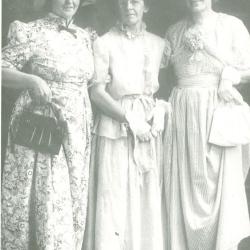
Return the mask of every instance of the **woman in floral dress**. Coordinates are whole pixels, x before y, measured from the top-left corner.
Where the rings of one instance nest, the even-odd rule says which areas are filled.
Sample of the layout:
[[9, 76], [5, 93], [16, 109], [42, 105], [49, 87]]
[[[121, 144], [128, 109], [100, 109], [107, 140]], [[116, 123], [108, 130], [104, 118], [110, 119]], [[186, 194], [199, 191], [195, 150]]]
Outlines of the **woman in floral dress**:
[[[87, 88], [88, 81], [92, 78], [93, 71], [92, 42], [93, 34], [88, 30], [84, 30], [72, 24], [72, 19], [80, 4], [80, 0], [51, 0], [51, 12], [43, 18], [27, 23], [15, 21], [10, 25], [9, 36], [9, 43], [2, 51], [3, 82], [6, 86], [22, 90], [21, 94], [15, 104], [11, 118], [5, 164], [3, 168], [2, 185], [2, 248], [6, 250], [25, 250], [29, 249], [58, 250], [80, 250], [82, 245], [85, 223], [88, 187], [91, 127], [92, 113]], [[55, 103], [60, 110], [67, 124], [66, 136], [58, 156], [42, 153], [38, 153], [31, 149], [13, 143], [12, 136], [17, 124], [18, 118], [28, 106], [32, 107], [36, 113], [48, 114], [48, 107], [44, 104], [49, 101]], [[29, 74], [21, 71], [25, 67]]]
[[[246, 119], [249, 120], [250, 112], [249, 107], [243, 101], [239, 93], [233, 86], [242, 82], [250, 82], [250, 36], [242, 21], [235, 17], [221, 13], [217, 13], [212, 10], [211, 0], [203, 0], [197, 1], [187, 0], [188, 12], [187, 17], [169, 28], [166, 38], [171, 44], [171, 59], [177, 80], [177, 86], [173, 89], [170, 99], [172, 106], [172, 126], [167, 129], [164, 151], [165, 163], [164, 173], [168, 223], [165, 232], [168, 239], [167, 250], [236, 250], [239, 243], [242, 239], [250, 235], [250, 224], [244, 182], [250, 163], [249, 145], [231, 145], [227, 143], [221, 146], [222, 141], [215, 142], [211, 137], [216, 127], [211, 128], [215, 118], [214, 113], [224, 107], [229, 109], [237, 108], [245, 111]], [[221, 119], [223, 130], [233, 129], [234, 124], [227, 123], [223, 118], [217, 117]], [[225, 117], [233, 114], [220, 113]], [[249, 139], [250, 126], [246, 135]], [[234, 120], [240, 114], [236, 112]], [[239, 135], [244, 131], [238, 131]], [[230, 142], [230, 135], [227, 141]], [[224, 131], [220, 131], [222, 136]]]
[[165, 109], [169, 108], [161, 101], [156, 101], [153, 95], [157, 92], [159, 87], [158, 78], [158, 73], [165, 44], [163, 39], [146, 31], [146, 27], [142, 20], [144, 14], [148, 9], [148, 1], [140, 0], [119, 0], [120, 19], [117, 25], [97, 40], [94, 44], [95, 72], [94, 77], [94, 85], [91, 91], [93, 100], [100, 110], [96, 118], [94, 128], [93, 149], [91, 159], [90, 186], [89, 191], [89, 201], [86, 232], [83, 250], [140, 250], [163, 250], [161, 207], [161, 186], [162, 182], [161, 159], [161, 132], [164, 126]]

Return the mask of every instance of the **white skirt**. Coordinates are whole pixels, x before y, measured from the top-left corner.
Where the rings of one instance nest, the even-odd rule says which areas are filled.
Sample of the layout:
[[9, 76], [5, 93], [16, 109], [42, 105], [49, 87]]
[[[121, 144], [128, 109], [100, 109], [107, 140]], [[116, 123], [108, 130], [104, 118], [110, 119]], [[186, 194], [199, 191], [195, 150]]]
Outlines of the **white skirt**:
[[242, 157], [246, 152], [247, 147], [236, 146], [234, 147], [220, 147], [208, 143], [209, 134], [214, 110], [217, 104], [217, 87], [200, 87], [196, 86], [194, 87], [175, 87], [170, 98], [173, 109], [172, 126], [168, 128], [165, 138], [165, 147], [164, 176], [166, 197], [167, 215], [167, 226], [165, 231], [168, 242], [168, 250], [228, 250], [237, 246], [239, 242], [250, 234], [249, 216], [244, 183], [245, 179], [243, 166], [249, 167], [249, 161], [243, 161], [249, 159], [249, 146], [247, 158]]
[[[140, 150], [141, 156], [140, 162], [149, 166], [145, 167], [143, 171], [136, 163], [135, 158], [135, 145], [133, 135], [119, 132], [120, 124], [105, 117], [101, 127], [99, 124], [98, 134], [94, 135], [93, 141], [90, 172], [89, 195], [87, 222], [83, 250], [163, 250], [161, 203], [162, 165], [162, 140], [160, 136], [153, 141], [154, 149], [153, 161], [146, 153], [147, 147], [137, 144], [138, 149]], [[143, 97], [125, 97], [122, 102], [129, 107], [143, 108], [152, 106], [153, 101]], [[117, 133], [108, 132], [112, 126], [117, 129]], [[109, 129], [103, 130], [103, 124], [109, 125]], [[112, 134], [112, 137], [120, 133], [119, 138], [110, 138]], [[99, 136], [104, 133], [107, 136]], [[153, 163], [148, 164], [148, 160]]]

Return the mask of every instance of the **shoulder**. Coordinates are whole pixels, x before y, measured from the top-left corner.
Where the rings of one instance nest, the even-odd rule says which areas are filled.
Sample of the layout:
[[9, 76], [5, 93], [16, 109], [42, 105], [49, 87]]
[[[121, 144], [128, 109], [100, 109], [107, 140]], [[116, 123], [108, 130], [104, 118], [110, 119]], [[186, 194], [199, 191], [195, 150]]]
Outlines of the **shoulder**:
[[163, 38], [155, 34], [148, 32], [146, 32], [148, 39], [150, 39], [150, 41], [151, 41], [155, 44], [159, 46], [164, 46], [165, 42]]
[[16, 20], [11, 23], [9, 27], [8, 36], [9, 43], [10, 42], [24, 43], [34, 38], [35, 35], [40, 31], [41, 27], [41, 23], [42, 19], [37, 19], [39, 20], [36, 20], [26, 23]]
[[223, 26], [223, 28], [228, 29], [231, 31], [238, 31], [239, 29], [241, 30], [242, 28], [245, 29], [245, 26], [242, 20], [235, 16], [230, 15], [225, 13], [218, 13], [220, 22]]
[[169, 39], [170, 39], [180, 34], [183, 29], [185, 28], [186, 24], [186, 19], [183, 19], [174, 24], [170, 25], [168, 29], [167, 30], [167, 35]]
[[242, 23], [241, 19], [238, 18], [238, 17], [224, 13], [218, 13], [220, 21], [221, 21], [227, 24], [232, 23]]
[[115, 41], [116, 44], [117, 39], [119, 36], [118, 30], [117, 32], [115, 29], [116, 28], [111, 28], [109, 31], [98, 37], [94, 43], [95, 44], [98, 46], [104, 47], [107, 48], [110, 46], [112, 47], [112, 45]]
[[74, 25], [73, 28], [76, 29], [78, 34], [80, 34], [80, 36], [85, 38], [85, 39], [87, 38], [90, 42], [94, 43], [92, 42], [95, 41], [98, 36], [97, 32], [92, 28], [90, 27], [82, 28], [76, 25]]
[[116, 27], [112, 27], [108, 32], [104, 33], [101, 37], [102, 40], [106, 42], [109, 42], [119, 39], [119, 38], [121, 35], [121, 34], [117, 28]]

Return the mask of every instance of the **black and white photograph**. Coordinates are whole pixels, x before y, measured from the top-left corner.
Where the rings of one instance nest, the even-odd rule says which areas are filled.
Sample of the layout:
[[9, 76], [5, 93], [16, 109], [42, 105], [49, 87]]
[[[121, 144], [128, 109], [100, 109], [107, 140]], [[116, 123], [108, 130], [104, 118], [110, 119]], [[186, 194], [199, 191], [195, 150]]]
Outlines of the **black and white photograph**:
[[1, 121], [1, 250], [250, 250], [250, 41], [250, 0], [2, 0]]

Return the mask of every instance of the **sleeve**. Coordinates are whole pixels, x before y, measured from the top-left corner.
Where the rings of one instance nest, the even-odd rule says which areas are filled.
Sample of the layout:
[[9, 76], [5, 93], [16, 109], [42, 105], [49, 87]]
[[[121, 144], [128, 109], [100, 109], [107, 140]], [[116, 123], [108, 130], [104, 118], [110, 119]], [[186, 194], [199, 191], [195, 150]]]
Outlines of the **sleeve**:
[[5, 68], [12, 68], [14, 69], [21, 70], [26, 63], [27, 63], [31, 56], [31, 45], [32, 43], [29, 38], [30, 36], [28, 29], [27, 24], [19, 22], [20, 21], [14, 21], [14, 22], [10, 24], [8, 35], [8, 42], [7, 46], [4, 47], [2, 51], [2, 67]]
[[165, 45], [162, 57], [161, 64], [161, 68], [166, 68], [169, 64], [171, 56], [171, 47], [168, 36], [168, 32], [165, 37]]
[[104, 42], [102, 38], [97, 38], [93, 45], [94, 59], [94, 64], [95, 68], [93, 80], [92, 81], [94, 85], [99, 84], [106, 84], [109, 82], [110, 82], [109, 65], [109, 54], [108, 49]]
[[231, 23], [232, 40], [231, 51], [232, 55], [229, 61], [225, 64], [221, 74], [221, 79], [229, 80], [235, 85], [239, 84], [241, 79], [239, 71], [242, 70], [250, 70], [250, 36], [247, 29], [241, 20], [237, 18], [233, 18], [233, 20]]
[[246, 70], [250, 69], [250, 37], [249, 33], [247, 29], [241, 20], [237, 19], [233, 23], [233, 37], [232, 41], [233, 63], [232, 67], [233, 66], [237, 69], [242, 70]]

